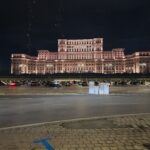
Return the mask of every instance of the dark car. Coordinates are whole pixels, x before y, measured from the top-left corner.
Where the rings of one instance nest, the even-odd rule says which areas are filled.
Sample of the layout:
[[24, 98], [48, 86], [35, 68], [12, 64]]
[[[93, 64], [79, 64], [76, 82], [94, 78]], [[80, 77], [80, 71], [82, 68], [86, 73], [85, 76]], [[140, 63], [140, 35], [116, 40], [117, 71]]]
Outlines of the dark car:
[[50, 83], [49, 82], [48, 87], [58, 87], [56, 88], [62, 87], [62, 85], [58, 83]]
[[67, 81], [69, 82], [65, 82], [65, 86], [71, 86], [72, 85], [71, 82]]
[[27, 84], [30, 86], [40, 86], [40, 83], [36, 81], [31, 81], [31, 82]]
[[46, 83], [45, 86], [50, 87], [58, 87], [56, 88], [62, 87], [62, 84], [61, 84], [57, 82], [50, 81]]
[[88, 86], [88, 83], [85, 81], [83, 81], [81, 85], [84, 86]]

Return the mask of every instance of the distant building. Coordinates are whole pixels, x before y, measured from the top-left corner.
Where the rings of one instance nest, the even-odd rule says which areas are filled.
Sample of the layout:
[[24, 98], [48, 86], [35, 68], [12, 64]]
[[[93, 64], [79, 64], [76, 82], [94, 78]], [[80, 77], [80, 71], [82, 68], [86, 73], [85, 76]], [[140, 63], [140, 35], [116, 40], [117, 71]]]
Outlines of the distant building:
[[76, 40], [58, 39], [58, 52], [51, 52], [47, 50], [38, 50], [38, 56], [35, 57], [24, 54], [11, 54], [11, 74], [43, 74], [64, 73], [89, 73], [87, 72], [96, 73], [108, 74], [125, 73], [150, 73], [150, 52], [136, 52], [130, 55], [124, 55], [124, 49], [120, 48], [112, 49], [112, 51], [103, 51], [103, 38], [96, 38], [92, 39], [80, 39]]

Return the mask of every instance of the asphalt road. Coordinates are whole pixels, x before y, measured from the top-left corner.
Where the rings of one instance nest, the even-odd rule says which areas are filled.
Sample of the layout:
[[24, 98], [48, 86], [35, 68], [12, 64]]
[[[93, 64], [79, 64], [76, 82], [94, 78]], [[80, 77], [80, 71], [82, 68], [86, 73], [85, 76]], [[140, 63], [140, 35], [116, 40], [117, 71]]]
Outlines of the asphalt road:
[[126, 94], [124, 95], [111, 95], [107, 96], [87, 95], [60, 95], [38, 96], [0, 96], [0, 127], [3, 127], [19, 125], [34, 123], [38, 123], [43, 122], [70, 119], [99, 116], [116, 115], [122, 114], [145, 113], [150, 113], [150, 94]]

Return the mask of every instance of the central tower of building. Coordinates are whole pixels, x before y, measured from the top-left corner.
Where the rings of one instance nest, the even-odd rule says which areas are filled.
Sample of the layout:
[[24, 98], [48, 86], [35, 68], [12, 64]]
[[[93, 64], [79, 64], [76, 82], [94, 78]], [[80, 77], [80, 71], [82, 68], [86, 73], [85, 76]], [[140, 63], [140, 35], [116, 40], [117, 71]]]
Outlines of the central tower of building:
[[103, 50], [103, 38], [96, 38], [92, 39], [68, 39], [70, 40], [64, 39], [59, 39], [58, 42], [58, 55], [59, 53], [58, 59], [93, 59], [95, 58], [94, 53], [95, 52], [102, 52]]

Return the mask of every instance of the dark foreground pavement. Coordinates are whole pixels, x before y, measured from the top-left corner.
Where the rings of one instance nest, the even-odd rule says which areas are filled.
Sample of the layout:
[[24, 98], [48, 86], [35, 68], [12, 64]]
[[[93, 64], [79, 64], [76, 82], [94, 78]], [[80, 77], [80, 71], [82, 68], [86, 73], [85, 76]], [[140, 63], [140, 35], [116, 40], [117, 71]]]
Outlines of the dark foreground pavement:
[[136, 115], [129, 115], [101, 118], [97, 118], [80, 120], [64, 121], [34, 125], [21, 127], [0, 129], [0, 150], [47, 150], [44, 144], [37, 144], [32, 141], [39, 140], [44, 138], [48, 138], [47, 144], [52, 146], [54, 150], [150, 150], [150, 114], [138, 114]]

